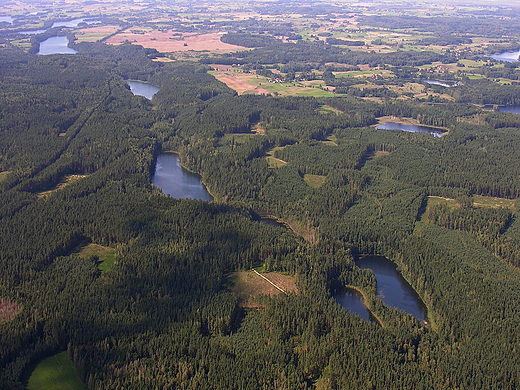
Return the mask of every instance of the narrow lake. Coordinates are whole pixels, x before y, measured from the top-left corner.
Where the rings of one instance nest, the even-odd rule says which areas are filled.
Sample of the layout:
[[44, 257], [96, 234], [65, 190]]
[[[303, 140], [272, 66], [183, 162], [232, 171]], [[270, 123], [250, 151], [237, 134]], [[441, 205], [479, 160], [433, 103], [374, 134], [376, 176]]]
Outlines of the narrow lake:
[[176, 199], [197, 199], [207, 201], [212, 201], [213, 199], [201, 182], [200, 176], [192, 173], [181, 167], [179, 159], [177, 155], [173, 153], [164, 153], [158, 156], [155, 173], [152, 179], [152, 184], [160, 188], [164, 193]]
[[458, 84], [455, 82], [450, 83], [446, 81], [431, 80], [427, 79], [424, 79], [420, 81], [433, 85], [437, 85], [449, 88], [457, 86]]
[[397, 269], [395, 264], [386, 258], [381, 256], [367, 256], [356, 261], [356, 265], [363, 269], [371, 269], [375, 274], [377, 281], [377, 288], [378, 296], [387, 306], [399, 308], [419, 319], [423, 321], [427, 318], [427, 312], [424, 304], [415, 291], [406, 281]]
[[58, 36], [49, 38], [42, 42], [40, 44], [38, 55], [64, 54], [76, 54], [76, 51], [68, 47], [69, 41], [66, 36]]
[[75, 28], [76, 26], [77, 28], [80, 23], [84, 22], [89, 25], [96, 24], [100, 23], [100, 21], [87, 21], [86, 22], [84, 18], [78, 18], [80, 19], [75, 19], [67, 21], [62, 21], [54, 22], [51, 28], [60, 27]]
[[363, 302], [362, 296], [357, 290], [347, 288], [346, 289], [333, 297], [339, 305], [351, 312], [359, 315], [363, 318], [367, 320], [372, 322], [376, 322], [370, 311], [366, 307]]
[[491, 55], [490, 57], [496, 60], [510, 62], [517, 62], [520, 54], [520, 51], [517, 51], [513, 52], [506, 52], [504, 53]]
[[13, 23], [14, 19], [12, 17], [8, 16], [0, 16], [0, 23], [5, 22], [11, 24]]
[[[516, 114], [520, 114], [520, 106], [497, 106], [499, 112], [507, 112]], [[490, 105], [485, 105], [483, 108], [486, 110], [494, 110], [494, 105], [492, 105], [488, 104]]]
[[138, 81], [127, 81], [128, 86], [129, 85], [130, 89], [134, 95], [142, 96], [150, 100], [151, 100], [156, 93], [161, 89], [159, 88], [144, 82]]
[[414, 132], [427, 133], [432, 135], [435, 137], [441, 137], [441, 130], [434, 128], [426, 126], [407, 125], [391, 122], [387, 122], [387, 123], [379, 125], [375, 127], [376, 129], [391, 130], [400, 130], [410, 132]]

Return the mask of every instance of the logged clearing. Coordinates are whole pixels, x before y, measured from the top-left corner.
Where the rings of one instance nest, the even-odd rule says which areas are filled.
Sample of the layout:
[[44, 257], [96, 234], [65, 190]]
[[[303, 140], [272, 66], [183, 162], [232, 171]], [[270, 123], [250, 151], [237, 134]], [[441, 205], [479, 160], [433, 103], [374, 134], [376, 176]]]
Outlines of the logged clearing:
[[307, 174], [304, 175], [304, 180], [310, 187], [315, 188], [319, 188], [324, 184], [326, 180], [326, 176]]
[[50, 195], [50, 194], [59, 190], [74, 182], [87, 176], [88, 175], [66, 175], [62, 181], [54, 188], [50, 190], [38, 193], [38, 199], [46, 197]]
[[22, 310], [22, 306], [14, 302], [13, 302], [6, 298], [0, 298], [0, 324], [8, 322], [14, 319]]
[[154, 30], [149, 31], [130, 28], [113, 36], [106, 40], [107, 44], [119, 45], [127, 41], [137, 45], [141, 45], [146, 48], [153, 48], [162, 53], [175, 52], [198, 51], [203, 51], [223, 53], [227, 53], [246, 49], [243, 47], [220, 42], [221, 35], [217, 33], [205, 34], [178, 33], [172, 30], [165, 32]]
[[3, 171], [5, 172], [0, 172], [0, 182], [4, 180], [8, 175], [11, 172], [9, 171]]
[[[259, 275], [252, 271], [241, 271], [232, 274], [230, 278], [234, 285], [232, 289], [234, 292], [241, 296], [243, 307], [252, 308], [257, 308], [261, 306], [254, 302], [254, 297], [265, 295], [273, 296], [283, 293]], [[297, 292], [296, 284], [294, 277], [284, 275], [274, 272], [262, 274], [261, 275], [268, 279], [277, 286], [288, 293]]]

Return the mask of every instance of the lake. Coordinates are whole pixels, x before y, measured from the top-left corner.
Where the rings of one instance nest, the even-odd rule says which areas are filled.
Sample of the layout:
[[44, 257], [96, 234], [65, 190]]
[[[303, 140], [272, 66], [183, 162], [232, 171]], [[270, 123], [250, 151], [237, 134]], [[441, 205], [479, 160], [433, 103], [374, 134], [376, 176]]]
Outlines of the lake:
[[356, 261], [356, 265], [363, 269], [371, 269], [375, 274], [377, 281], [377, 290], [378, 296], [387, 306], [399, 308], [419, 319], [423, 321], [427, 318], [427, 312], [424, 304], [415, 291], [406, 281], [397, 269], [396, 265], [385, 257], [379, 256], [367, 256]]
[[437, 85], [450, 88], [459, 85], [455, 82], [452, 82], [451, 84], [445, 81], [430, 80], [424, 79], [420, 81], [433, 85]]
[[66, 36], [60, 36], [56, 37], [51, 37], [40, 43], [40, 48], [37, 54], [40, 55], [63, 54], [76, 54], [76, 51], [68, 47], [69, 41]]
[[97, 24], [101, 22], [99, 21], [87, 21], [86, 22], [84, 18], [78, 18], [80, 19], [75, 19], [67, 21], [62, 21], [54, 22], [51, 28], [60, 27], [64, 27], [73, 28], [78, 27], [79, 24], [84, 22], [85, 23], [90, 25], [93, 24]]
[[213, 199], [201, 182], [200, 176], [190, 172], [181, 167], [179, 157], [173, 153], [163, 153], [157, 157], [155, 174], [152, 178], [152, 184], [157, 187], [161, 188], [164, 194], [170, 195], [174, 199], [197, 199], [207, 201], [212, 201]]
[[410, 132], [414, 132], [427, 133], [432, 135], [435, 137], [441, 137], [441, 130], [439, 129], [426, 126], [407, 125], [391, 122], [387, 122], [387, 123], [379, 125], [375, 127], [376, 129], [391, 130], [400, 130]]
[[[520, 106], [497, 106], [499, 112], [507, 112], [516, 114], [520, 114]], [[486, 110], [494, 110], [494, 105], [484, 105], [483, 109], [484, 108]]]
[[26, 31], [21, 31], [18, 33], [22, 34], [27, 35], [32, 35], [41, 34], [45, 32], [47, 30], [28, 30]]
[[359, 315], [363, 318], [367, 320], [372, 322], [376, 322], [372, 314], [366, 307], [363, 301], [362, 295], [356, 289], [347, 288], [347, 289], [338, 294], [333, 297], [339, 305], [351, 312]]
[[11, 24], [13, 23], [14, 19], [12, 17], [8, 16], [0, 16], [0, 23], [5, 22]]
[[127, 83], [130, 87], [130, 89], [134, 95], [142, 96], [150, 100], [152, 99], [155, 94], [156, 93], [161, 89], [159, 88], [144, 82], [138, 81], [127, 81]]
[[507, 52], [499, 54], [495, 54], [490, 56], [492, 58], [499, 61], [513, 62], [517, 62], [520, 54], [520, 51], [516, 51], [514, 52]]

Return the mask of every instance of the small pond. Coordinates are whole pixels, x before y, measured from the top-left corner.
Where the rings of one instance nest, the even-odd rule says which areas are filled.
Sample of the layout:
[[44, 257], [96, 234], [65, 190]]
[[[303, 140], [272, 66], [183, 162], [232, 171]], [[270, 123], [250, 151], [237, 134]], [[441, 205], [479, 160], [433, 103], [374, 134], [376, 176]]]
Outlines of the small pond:
[[160, 188], [164, 193], [176, 199], [197, 199], [207, 201], [212, 201], [213, 199], [202, 183], [200, 176], [188, 171], [181, 166], [178, 156], [173, 153], [164, 153], [158, 156], [157, 160], [155, 173], [152, 178], [152, 184]]
[[441, 137], [442, 130], [435, 128], [426, 126], [408, 125], [400, 124], [392, 122], [387, 122], [387, 123], [379, 125], [375, 127], [376, 129], [391, 130], [400, 130], [410, 132], [414, 132], [427, 133], [432, 135], [435, 137]]
[[138, 81], [127, 81], [128, 86], [129, 85], [130, 89], [134, 95], [142, 96], [150, 100], [152, 99], [155, 94], [156, 93], [161, 89], [159, 88], [144, 82]]
[[372, 322], [376, 322], [375, 319], [371, 313], [366, 307], [363, 301], [362, 295], [358, 291], [354, 289], [348, 288], [333, 297], [339, 305], [351, 312], [359, 315], [363, 318], [367, 320]]
[[520, 54], [520, 51], [517, 51], [513, 52], [506, 52], [499, 54], [495, 54], [488, 57], [490, 57], [496, 60], [500, 61], [513, 62], [517, 62]]
[[395, 264], [386, 258], [381, 256], [367, 256], [356, 261], [356, 265], [363, 269], [371, 269], [375, 274], [377, 281], [377, 290], [378, 296], [387, 306], [399, 308], [419, 319], [423, 321], [427, 318], [427, 312], [424, 304], [415, 291], [406, 281], [397, 269]]
[[51, 37], [40, 43], [40, 47], [38, 55], [63, 54], [75, 54], [78, 52], [66, 46], [69, 44], [69, 39], [65, 36], [59, 36], [55, 37]]

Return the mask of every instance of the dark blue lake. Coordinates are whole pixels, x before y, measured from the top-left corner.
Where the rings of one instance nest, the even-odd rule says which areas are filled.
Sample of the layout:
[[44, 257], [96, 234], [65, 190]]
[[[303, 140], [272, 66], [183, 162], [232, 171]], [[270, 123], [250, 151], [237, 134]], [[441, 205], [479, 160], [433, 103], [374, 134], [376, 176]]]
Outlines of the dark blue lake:
[[358, 315], [367, 320], [372, 322], [376, 322], [370, 311], [366, 307], [363, 301], [362, 295], [357, 291], [353, 289], [348, 288], [333, 297], [335, 298], [336, 302], [349, 311]]
[[392, 122], [387, 122], [387, 123], [379, 125], [375, 127], [376, 129], [391, 130], [400, 130], [410, 132], [414, 132], [427, 133], [432, 135], [435, 137], [441, 137], [441, 130], [434, 128], [426, 126], [408, 125], [400, 124]]
[[173, 153], [164, 153], [158, 156], [155, 173], [152, 179], [152, 184], [157, 187], [161, 188], [164, 194], [170, 195], [173, 199], [197, 199], [207, 201], [212, 201], [213, 199], [202, 183], [200, 176], [185, 170], [181, 165], [178, 156]]
[[406, 281], [397, 269], [395, 264], [386, 258], [381, 256], [367, 256], [356, 261], [356, 265], [363, 269], [371, 269], [375, 274], [377, 281], [377, 290], [378, 296], [387, 306], [399, 308], [419, 319], [424, 321], [427, 317], [426, 307], [415, 291]]
[[127, 81], [127, 83], [130, 87], [131, 90], [134, 95], [142, 96], [150, 100], [152, 99], [155, 94], [156, 93], [161, 89], [159, 88], [144, 82], [138, 81]]

